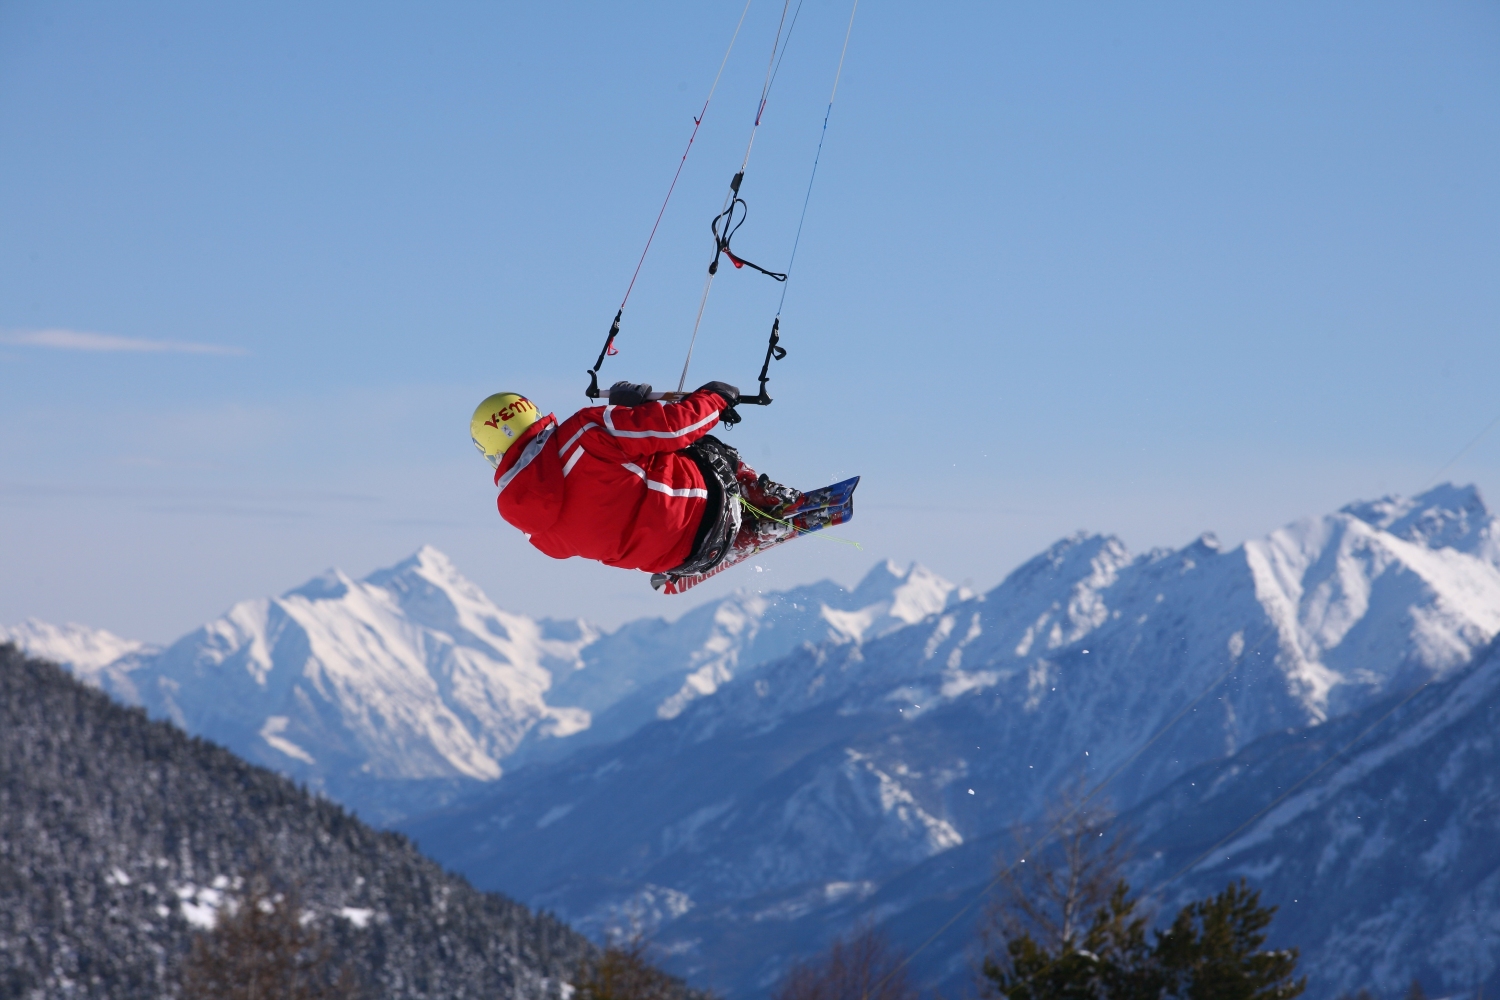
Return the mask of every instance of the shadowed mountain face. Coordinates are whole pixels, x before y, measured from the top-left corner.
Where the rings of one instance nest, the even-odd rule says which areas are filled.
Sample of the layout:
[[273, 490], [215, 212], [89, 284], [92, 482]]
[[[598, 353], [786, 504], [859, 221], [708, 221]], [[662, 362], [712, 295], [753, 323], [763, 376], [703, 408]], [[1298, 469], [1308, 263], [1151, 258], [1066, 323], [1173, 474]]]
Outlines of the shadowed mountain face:
[[[1207, 536], [1182, 549], [1133, 556], [1113, 538], [1081, 535], [1056, 544], [981, 598], [958, 602], [918, 623], [863, 642], [809, 647], [741, 672], [715, 693], [612, 744], [585, 748], [558, 762], [520, 769], [480, 799], [406, 826], [426, 849], [486, 886], [502, 886], [589, 929], [635, 924], [654, 928], [677, 969], [744, 997], [771, 984], [789, 959], [822, 943], [859, 914], [874, 916], [913, 941], [925, 938], [942, 906], [912, 879], [949, 868], [962, 886], [983, 878], [997, 834], [1014, 822], [1034, 819], [1060, 784], [1109, 778], [1108, 795], [1128, 809], [1204, 762], [1234, 753], [1265, 735], [1308, 727], [1465, 670], [1500, 627], [1500, 567], [1494, 558], [1494, 522], [1471, 491], [1444, 489], [1415, 500], [1363, 505], [1297, 524], [1227, 552]], [[956, 944], [926, 973], [941, 980], [964, 962]]]
[[[1220, 891], [1232, 880], [1244, 877], [1278, 907], [1269, 945], [1300, 948], [1312, 998], [1329, 998], [1367, 988], [1376, 996], [1403, 997], [1415, 977], [1432, 997], [1479, 998], [1500, 989], [1500, 739], [1500, 647], [1493, 643], [1469, 665], [1414, 689], [1377, 698], [1359, 710], [1318, 725], [1267, 734], [1236, 754], [1199, 764], [1119, 817], [1136, 839], [1136, 858], [1127, 877], [1152, 907], [1168, 916], [1189, 901]], [[982, 898], [997, 850], [1014, 846], [1009, 832], [990, 832], [903, 872], [860, 901], [801, 901], [782, 936], [817, 935], [825, 922], [880, 918], [891, 937], [914, 949], [964, 906]], [[944, 995], [960, 995], [970, 982], [974, 919], [964, 919], [922, 949], [912, 966], [920, 979], [941, 984]], [[772, 941], [754, 920], [694, 920], [694, 914], [673, 925], [679, 934], [716, 933], [735, 946], [768, 950]]]
[[478, 892], [421, 855], [400, 835], [373, 831], [336, 805], [214, 746], [116, 704], [46, 663], [26, 659], [11, 645], [0, 645], [0, 996], [132, 1000], [176, 995], [176, 975], [196, 929], [213, 926], [216, 908], [242, 877], [259, 870], [281, 885], [298, 887], [309, 920], [334, 943], [338, 959], [350, 961], [373, 995], [395, 998], [491, 996], [560, 1000], [591, 944], [553, 918], [535, 915], [511, 900]]
[[1280, 903], [1276, 942], [1313, 951], [1308, 967], [1315, 996], [1366, 987], [1385, 995], [1397, 996], [1418, 976], [1431, 996], [1500, 990], [1500, 665], [1500, 646], [1492, 645], [1478, 662], [1414, 692], [1392, 694], [1322, 726], [1266, 737], [1232, 757], [1201, 765], [1140, 805], [1128, 818], [1141, 832], [1143, 860], [1135, 877], [1173, 907], [1244, 875]]

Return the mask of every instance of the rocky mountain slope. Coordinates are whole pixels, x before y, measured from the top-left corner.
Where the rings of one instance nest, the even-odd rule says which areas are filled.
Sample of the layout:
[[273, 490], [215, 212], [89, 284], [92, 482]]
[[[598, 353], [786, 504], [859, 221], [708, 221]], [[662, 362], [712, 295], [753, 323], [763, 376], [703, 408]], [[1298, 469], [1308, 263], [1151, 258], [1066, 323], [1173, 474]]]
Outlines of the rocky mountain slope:
[[[1475, 1000], [1500, 990], [1500, 739], [1500, 645], [1493, 643], [1465, 668], [1402, 693], [1393, 693], [1323, 724], [1268, 734], [1233, 755], [1200, 764], [1119, 817], [1137, 842], [1129, 879], [1156, 911], [1169, 914], [1243, 876], [1281, 908], [1272, 928], [1272, 946], [1300, 947], [1311, 1000], [1326, 1000], [1367, 988], [1376, 997], [1402, 997], [1416, 978], [1430, 995]], [[825, 926], [876, 918], [903, 947], [921, 949], [912, 965], [918, 978], [939, 985], [944, 995], [961, 995], [970, 982], [974, 923], [997, 851], [1015, 848], [1011, 832], [992, 830], [883, 882], [866, 897], [793, 906], [778, 937], [818, 936]], [[689, 913], [673, 927], [677, 934], [730, 938], [718, 946], [770, 950], [763, 923], [739, 919], [731, 912]], [[965, 917], [932, 941], [932, 932], [961, 911]]]
[[1135, 877], [1154, 887], [1169, 909], [1187, 897], [1241, 876], [1251, 879], [1283, 905], [1276, 929], [1278, 940], [1304, 946], [1315, 996], [1367, 987], [1380, 994], [1397, 996], [1417, 977], [1430, 995], [1495, 994], [1500, 988], [1500, 670], [1500, 646], [1492, 645], [1483, 658], [1442, 681], [1382, 699], [1322, 726], [1268, 736], [1228, 758], [1198, 766], [1126, 817], [1139, 830], [1145, 858]]
[[482, 894], [422, 856], [400, 835], [373, 831], [335, 805], [218, 748], [114, 703], [51, 665], [25, 658], [10, 644], [0, 646], [0, 997], [155, 998], [176, 996], [176, 971], [196, 928], [213, 925], [216, 906], [238, 879], [256, 869], [299, 888], [309, 914], [353, 963], [373, 996], [407, 998], [490, 996], [561, 1000], [591, 944], [561, 923], [502, 897]]
[[[981, 598], [958, 602], [921, 622], [866, 641], [808, 647], [740, 673], [715, 693], [622, 739], [516, 772], [479, 799], [406, 826], [426, 849], [485, 886], [500, 886], [591, 929], [634, 924], [654, 929], [679, 971], [740, 997], [771, 984], [787, 962], [863, 912], [914, 934], [944, 907], [912, 880], [949, 868], [961, 879], [988, 863], [965, 846], [986, 843], [1015, 821], [1036, 818], [1050, 794], [1081, 776], [1109, 781], [1108, 793], [1119, 808], [1132, 808], [1204, 762], [1222, 758], [1269, 734], [1311, 726], [1463, 672], [1500, 629], [1500, 560], [1495, 522], [1473, 490], [1441, 487], [1420, 497], [1356, 504], [1224, 552], [1208, 535], [1182, 549], [1132, 556], [1116, 538], [1081, 535], [1057, 543]], [[953, 972], [944, 965], [927, 970], [939, 980]]]
[[34, 621], [0, 633], [30, 652], [53, 659], [118, 697], [320, 790], [375, 821], [387, 822], [494, 780], [516, 761], [560, 757], [580, 745], [620, 738], [652, 719], [670, 717], [730, 680], [743, 662], [752, 663], [782, 655], [804, 641], [849, 643], [915, 622], [968, 595], [919, 567], [878, 566], [851, 592], [828, 581], [772, 595], [749, 589], [691, 611], [675, 622], [647, 618], [608, 634], [582, 620], [536, 620], [499, 609], [437, 550], [427, 547], [402, 563], [356, 581], [335, 569], [281, 596], [244, 601], [162, 650], [76, 625], [57, 627]]

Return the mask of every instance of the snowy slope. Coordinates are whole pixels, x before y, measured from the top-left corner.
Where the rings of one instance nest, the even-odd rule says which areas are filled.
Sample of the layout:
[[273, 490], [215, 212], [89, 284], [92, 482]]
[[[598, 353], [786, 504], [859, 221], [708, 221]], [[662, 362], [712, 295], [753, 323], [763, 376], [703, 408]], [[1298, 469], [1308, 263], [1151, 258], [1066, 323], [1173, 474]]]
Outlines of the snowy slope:
[[672, 624], [653, 618], [632, 623], [584, 648], [575, 669], [558, 671], [549, 702], [583, 708], [593, 716], [593, 726], [563, 741], [539, 731], [517, 755], [516, 760], [557, 759], [583, 746], [619, 739], [654, 720], [675, 718], [693, 701], [714, 694], [743, 669], [781, 657], [802, 644], [845, 644], [878, 637], [919, 621], [973, 595], [916, 564], [904, 570], [887, 561], [877, 564], [852, 591], [826, 580], [782, 592], [745, 588], [717, 602], [697, 607]]
[[134, 657], [122, 682], [106, 685], [114, 693], [227, 746], [251, 760], [276, 769], [380, 818], [398, 793], [426, 780], [444, 789], [500, 776], [500, 761], [532, 727], [566, 732], [587, 724], [586, 712], [548, 707], [544, 699], [554, 665], [572, 660], [593, 634], [586, 626], [552, 627], [498, 609], [439, 552], [427, 547], [405, 562], [356, 582], [335, 569], [277, 598], [246, 601], [155, 655]]
[[[1138, 840], [1130, 883], [1162, 915], [1244, 877], [1278, 907], [1271, 945], [1300, 948], [1310, 981], [1307, 997], [1326, 1000], [1368, 988], [1375, 996], [1402, 997], [1415, 977], [1432, 997], [1477, 998], [1500, 990], [1500, 708], [1500, 647], [1493, 642], [1472, 664], [1407, 692], [1392, 694], [1322, 724], [1265, 735], [1232, 756], [1200, 764], [1120, 816]], [[788, 914], [778, 934], [766, 934], [764, 915], [773, 902], [757, 900], [758, 911], [737, 907], [692, 911], [672, 926], [678, 937], [699, 936], [704, 951], [762, 952], [863, 919], [877, 919], [900, 948], [922, 949], [913, 964], [914, 974], [950, 996], [969, 988], [974, 922], [965, 918], [933, 940], [933, 930], [983, 893], [996, 851], [1013, 845], [1009, 832], [997, 830], [974, 837], [851, 898], [830, 898], [827, 892], [786, 893], [778, 905]]]
[[502, 888], [594, 929], [625, 919], [655, 924], [680, 973], [715, 971], [716, 982], [737, 997], [762, 989], [797, 949], [816, 944], [867, 904], [880, 919], [897, 921], [924, 897], [901, 888], [903, 873], [932, 866], [1039, 810], [1061, 782], [1114, 775], [1109, 794], [1127, 808], [1204, 761], [1220, 758], [1271, 732], [1304, 726], [1463, 670], [1500, 628], [1500, 567], [1494, 552], [1495, 522], [1474, 491], [1442, 487], [1418, 498], [1356, 505], [1224, 552], [1209, 535], [1179, 550], [1132, 556], [1116, 538], [1082, 535], [1060, 541], [981, 598], [949, 604], [941, 613], [866, 641], [823, 644], [741, 672], [715, 694], [614, 744], [593, 746], [556, 763], [521, 769], [482, 799], [409, 826], [427, 850], [484, 886]]

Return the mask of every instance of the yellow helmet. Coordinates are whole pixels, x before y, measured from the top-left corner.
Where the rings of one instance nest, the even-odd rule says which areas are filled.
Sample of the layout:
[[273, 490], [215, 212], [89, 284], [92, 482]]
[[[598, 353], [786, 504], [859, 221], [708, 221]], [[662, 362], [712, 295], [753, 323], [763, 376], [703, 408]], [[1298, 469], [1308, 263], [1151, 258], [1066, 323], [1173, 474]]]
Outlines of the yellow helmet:
[[529, 399], [516, 393], [497, 393], [489, 396], [477, 406], [471, 420], [471, 437], [475, 446], [483, 454], [493, 467], [497, 467], [505, 451], [534, 423], [543, 416]]

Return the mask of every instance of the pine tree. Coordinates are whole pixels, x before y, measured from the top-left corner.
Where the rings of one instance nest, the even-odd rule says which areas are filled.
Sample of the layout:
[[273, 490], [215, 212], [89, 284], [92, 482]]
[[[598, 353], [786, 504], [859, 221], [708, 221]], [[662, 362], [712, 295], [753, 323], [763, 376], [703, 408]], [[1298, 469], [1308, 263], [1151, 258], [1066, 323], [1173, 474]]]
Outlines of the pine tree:
[[1156, 932], [1154, 944], [1147, 946], [1144, 918], [1137, 916], [1127, 883], [1120, 881], [1108, 904], [1097, 910], [1087, 933], [1075, 944], [1048, 949], [1028, 935], [1008, 941], [1006, 957], [985, 956], [981, 969], [990, 995], [1017, 1000], [1290, 1000], [1304, 992], [1307, 979], [1293, 980], [1298, 959], [1297, 950], [1269, 951], [1260, 949], [1276, 908], [1260, 906], [1258, 892], [1233, 882], [1220, 894], [1185, 906], [1166, 932]]
[[1165, 974], [1169, 995], [1187, 1000], [1288, 1000], [1304, 992], [1307, 979], [1293, 980], [1298, 958], [1298, 950], [1268, 951], [1259, 950], [1277, 908], [1260, 906], [1259, 891], [1249, 889], [1243, 879], [1213, 897], [1185, 906], [1166, 932], [1159, 934], [1153, 958]]
[[1109, 1000], [1113, 998], [1156, 997], [1160, 992], [1162, 977], [1152, 962], [1152, 952], [1146, 937], [1147, 919], [1136, 914], [1136, 901], [1130, 898], [1128, 883], [1119, 880], [1106, 903], [1095, 911], [1087, 930], [1076, 939], [1048, 948], [1027, 934], [1006, 941], [1007, 956], [1002, 961], [988, 955], [982, 960], [981, 971], [988, 993], [1012, 1000]]

